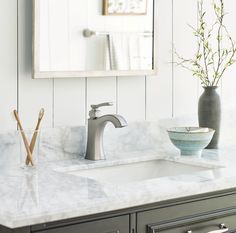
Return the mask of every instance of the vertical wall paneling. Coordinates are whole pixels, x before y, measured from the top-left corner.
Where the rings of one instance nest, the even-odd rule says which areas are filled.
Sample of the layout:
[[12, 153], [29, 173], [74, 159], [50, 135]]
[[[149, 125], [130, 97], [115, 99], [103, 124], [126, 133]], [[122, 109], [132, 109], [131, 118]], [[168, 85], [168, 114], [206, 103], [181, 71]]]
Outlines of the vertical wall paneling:
[[[59, 126], [66, 125], [66, 126], [81, 125], [85, 124], [86, 98], [86, 87], [85, 78], [78, 78], [76, 79], [55, 79], [54, 84], [54, 117], [55, 115], [54, 124], [55, 126]], [[62, 14], [59, 16], [63, 22], [63, 27], [58, 28], [58, 34], [62, 33], [65, 36], [60, 39], [64, 41], [59, 42], [58, 47], [61, 44], [68, 44], [69, 46], [64, 46], [64, 51], [65, 59], [69, 61], [68, 67], [64, 67], [73, 70], [81, 69], [81, 67], [78, 68], [78, 64], [84, 62], [84, 57], [80, 56], [81, 52], [81, 44], [85, 43], [82, 33], [81, 28], [86, 28], [87, 20], [81, 20], [83, 19], [87, 19], [88, 9], [87, 5], [88, 5], [87, 1], [83, 1], [84, 7], [80, 7], [78, 3], [82, 4], [82, 1], [72, 0], [63, 0], [60, 5]], [[55, 0], [54, 4], [57, 5], [57, 0]], [[55, 15], [55, 20], [59, 17]], [[63, 58], [63, 53], [59, 55]], [[53, 23], [58, 25], [58, 22]], [[82, 46], [84, 48], [87, 46]]]
[[6, 1], [4, 0], [0, 0], [0, 28], [1, 32], [0, 41], [0, 130], [16, 129], [16, 125], [14, 120], [11, 116], [11, 111], [15, 108], [17, 108], [17, 0], [10, 0]]
[[[223, 106], [225, 110], [236, 110], [235, 98], [236, 88], [236, 80], [235, 76], [236, 70], [236, 64], [227, 69], [222, 78], [222, 106]], [[225, 22], [224, 22], [228, 29], [229, 33], [236, 42], [235, 18], [235, 12], [234, 14], [236, 7], [236, 1], [232, 0], [228, 0], [226, 1], [225, 2], [225, 10], [227, 13], [225, 17]], [[231, 45], [228, 43], [223, 45], [228, 46]]]
[[[87, 81], [87, 111], [88, 111], [90, 110], [90, 105], [93, 104], [98, 104], [104, 102], [113, 102], [114, 105], [111, 107], [107, 107], [101, 108], [101, 110], [103, 114], [110, 113], [116, 113], [116, 81], [115, 77], [107, 77], [105, 78], [88, 78]], [[87, 117], [88, 116], [88, 112], [87, 113]]]
[[158, 26], [157, 44], [158, 52], [158, 56], [157, 60], [158, 66], [158, 77], [147, 77], [147, 88], [146, 92], [147, 98], [147, 104], [146, 108], [147, 114], [147, 120], [155, 120], [166, 117], [171, 117], [172, 111], [172, 57], [172, 0], [168, 0], [164, 1], [157, 1], [157, 21], [155, 22]]
[[145, 120], [145, 108], [146, 110], [145, 103], [145, 77], [119, 77], [118, 80], [118, 114], [123, 115], [127, 120], [128, 121], [132, 121]]
[[65, 126], [84, 125], [85, 123], [85, 78], [79, 78], [77, 79], [71, 79], [67, 80], [59, 79], [55, 79], [54, 86], [54, 126]]
[[[181, 4], [175, 0], [174, 3], [173, 20], [174, 46], [177, 51], [181, 56], [186, 57], [192, 57], [195, 52], [196, 42], [192, 30], [188, 25], [189, 24], [196, 27], [197, 23], [197, 0], [182, 0]], [[181, 67], [174, 65], [174, 85], [173, 89], [174, 95], [173, 102], [174, 100], [174, 116], [180, 116], [193, 114], [197, 114], [198, 88], [198, 81], [196, 77], [193, 77], [192, 73], [186, 70]], [[174, 56], [175, 60], [176, 62], [176, 56]]]
[[[88, 116], [88, 112], [91, 104], [96, 104], [104, 102], [113, 102], [115, 106], [111, 107], [106, 107], [101, 109], [103, 114], [110, 113], [116, 113], [116, 82], [115, 77], [108, 77], [104, 78], [87, 78], [87, 118]], [[111, 28], [109, 24], [111, 19], [106, 16], [101, 16], [102, 10], [102, 1], [87, 0], [88, 8], [88, 17], [87, 28], [94, 30], [101, 31], [106, 31], [106, 27]], [[96, 36], [93, 38], [86, 38], [87, 44], [88, 52], [87, 59], [87, 63], [91, 63], [88, 61], [96, 61], [97, 64], [92, 64], [93, 68], [99, 64], [99, 67], [104, 67], [104, 62], [105, 58], [100, 57], [101, 54], [104, 54], [105, 50], [106, 42], [106, 36]], [[95, 59], [93, 51], [97, 51], [97, 56]], [[91, 54], [94, 58], [92, 60]]]
[[[221, 90], [222, 92], [222, 99], [221, 97], [222, 105], [222, 125], [221, 129], [222, 133], [222, 137], [226, 138], [227, 140], [231, 138], [235, 138], [235, 133], [233, 129], [232, 125], [235, 125], [236, 111], [236, 80], [235, 76], [236, 72], [236, 64], [235, 64], [229, 68], [223, 75], [221, 84], [222, 86]], [[225, 1], [225, 11], [229, 14], [226, 14], [225, 19], [225, 25], [226, 25], [230, 35], [231, 35], [235, 42], [236, 40], [235, 19], [236, 1], [232, 0], [229, 0]]]
[[[12, 109], [18, 107], [23, 123], [26, 128], [34, 127], [38, 112], [41, 107], [45, 108], [46, 112], [43, 124], [44, 127], [84, 124], [87, 120], [89, 104], [110, 101], [116, 102], [114, 107], [102, 109], [104, 113], [115, 112], [125, 116], [128, 121], [145, 120], [156, 120], [164, 117], [179, 116], [197, 114], [197, 104], [198, 98], [202, 91], [198, 80], [193, 78], [190, 72], [171, 64], [175, 57], [173, 45], [180, 54], [186, 57], [192, 56], [194, 52], [195, 40], [190, 29], [187, 24], [197, 25], [197, 0], [157, 0], [158, 8], [158, 34], [157, 42], [158, 50], [158, 75], [154, 77], [121, 77], [62, 79], [58, 80], [48, 79], [32, 80], [31, 66], [32, 26], [32, 0], [0, 0], [0, 27], [1, 31], [0, 44], [0, 91], [1, 95], [0, 102], [0, 130], [16, 129], [15, 121], [9, 116]], [[77, 13], [81, 8], [73, 7], [77, 0], [62, 0], [64, 5], [68, 12], [61, 18], [63, 22], [62, 28], [66, 33], [65, 37], [60, 37], [59, 44], [69, 40], [69, 47], [64, 53], [64, 58], [69, 57], [68, 67], [73, 70], [77, 67], [77, 61], [81, 58], [78, 43], [91, 43], [90, 50], [99, 45], [99, 49], [104, 49], [104, 38], [95, 38], [89, 41], [81, 36], [81, 27], [99, 30], [108, 30], [112, 21], [117, 23], [119, 29], [126, 23], [127, 17], [107, 17], [101, 16], [101, 1], [94, 4], [94, 0], [85, 1], [89, 10]], [[222, 92], [223, 121], [222, 129], [234, 119], [234, 112], [236, 112], [235, 98], [236, 88], [236, 81], [235, 76], [236, 64], [224, 74], [219, 93]], [[235, 0], [226, 0], [225, 6], [227, 14], [225, 23], [229, 26], [229, 30], [234, 39], [236, 39], [236, 32], [234, 22], [236, 5]], [[89, 16], [87, 21], [81, 21], [81, 14]], [[212, 0], [208, 0], [203, 2], [211, 7]], [[96, 20], [91, 20], [90, 14], [96, 14]], [[86, 51], [86, 59], [89, 59], [90, 52]], [[54, 20], [50, 18], [50, 24]], [[56, 33], [62, 33], [57, 29]], [[55, 51], [51, 51], [53, 56]]]
[[[52, 127], [53, 97], [53, 83], [52, 79], [44, 80], [33, 80], [32, 77], [31, 68], [32, 58], [31, 53], [32, 49], [32, 0], [19, 0], [18, 3], [18, 57], [19, 75], [19, 93], [18, 98], [20, 115], [25, 128], [31, 128], [35, 127], [36, 120], [41, 107], [45, 108], [45, 115], [43, 123], [43, 127]], [[5, 5], [8, 1], [4, 1]]]

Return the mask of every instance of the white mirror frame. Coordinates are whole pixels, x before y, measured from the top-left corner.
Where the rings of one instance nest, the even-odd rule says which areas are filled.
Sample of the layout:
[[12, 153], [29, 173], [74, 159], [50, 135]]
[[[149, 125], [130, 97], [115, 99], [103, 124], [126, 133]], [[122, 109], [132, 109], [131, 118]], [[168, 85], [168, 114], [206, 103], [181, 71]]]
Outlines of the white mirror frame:
[[154, 24], [153, 28], [154, 32], [153, 53], [153, 70], [132, 70], [128, 71], [123, 70], [123, 71], [118, 70], [110, 71], [104, 71], [100, 70], [96, 71], [40, 71], [39, 53], [40, 49], [40, 40], [39, 42], [40, 34], [39, 25], [40, 19], [39, 8], [39, 4], [40, 0], [33, 0], [33, 27], [32, 31], [33, 35], [32, 58], [33, 62], [32, 63], [32, 75], [34, 79], [43, 78], [65, 78], [88, 77], [98, 77], [131, 76], [135, 76], [156, 75], [158, 70], [157, 65], [157, 11], [157, 7], [156, 0], [154, 0], [154, 21], [153, 19]]

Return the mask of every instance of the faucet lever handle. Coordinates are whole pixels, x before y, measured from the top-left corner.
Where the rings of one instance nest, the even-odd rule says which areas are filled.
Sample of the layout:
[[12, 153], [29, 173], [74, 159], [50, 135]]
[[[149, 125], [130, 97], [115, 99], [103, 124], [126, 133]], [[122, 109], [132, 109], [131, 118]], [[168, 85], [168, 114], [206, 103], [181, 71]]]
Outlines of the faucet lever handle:
[[95, 105], [91, 105], [91, 109], [92, 108], [89, 113], [90, 119], [94, 119], [101, 116], [101, 112], [98, 108], [105, 106], [111, 106], [114, 104], [111, 102], [107, 102], [103, 103]]
[[95, 105], [91, 105], [91, 107], [94, 111], [95, 110], [101, 107], [106, 106], [111, 106], [114, 104], [111, 102], [107, 102], [103, 103]]

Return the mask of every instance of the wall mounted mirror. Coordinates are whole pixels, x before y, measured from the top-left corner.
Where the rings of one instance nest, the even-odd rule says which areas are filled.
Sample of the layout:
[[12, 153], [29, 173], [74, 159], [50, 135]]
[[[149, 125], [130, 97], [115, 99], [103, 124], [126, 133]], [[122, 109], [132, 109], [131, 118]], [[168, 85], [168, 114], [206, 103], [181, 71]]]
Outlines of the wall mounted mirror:
[[33, 78], [49, 78], [117, 76], [155, 75], [157, 70], [156, 59], [156, 13], [155, 0], [34, 0], [33, 9], [34, 16], [33, 33]]

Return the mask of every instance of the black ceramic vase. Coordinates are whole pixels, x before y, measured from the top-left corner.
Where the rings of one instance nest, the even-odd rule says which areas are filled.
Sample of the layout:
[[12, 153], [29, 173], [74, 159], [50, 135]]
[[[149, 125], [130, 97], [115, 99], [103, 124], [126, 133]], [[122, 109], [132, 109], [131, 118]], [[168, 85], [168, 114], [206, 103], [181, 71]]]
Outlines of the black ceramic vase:
[[221, 113], [221, 104], [220, 97], [217, 92], [217, 86], [210, 86], [208, 87], [204, 87], [204, 91], [202, 95], [200, 96], [198, 106], [198, 114], [199, 126], [202, 127], [206, 127], [211, 128], [215, 130], [215, 133], [211, 141], [207, 147], [205, 148], [210, 149], [217, 149], [218, 147], [220, 131]]

